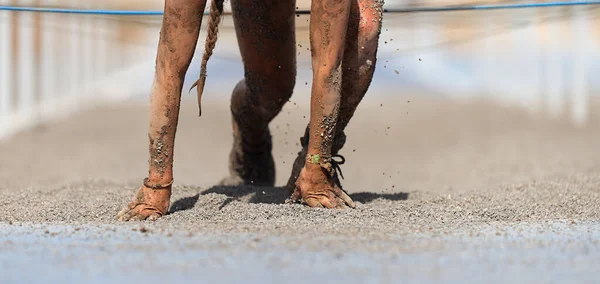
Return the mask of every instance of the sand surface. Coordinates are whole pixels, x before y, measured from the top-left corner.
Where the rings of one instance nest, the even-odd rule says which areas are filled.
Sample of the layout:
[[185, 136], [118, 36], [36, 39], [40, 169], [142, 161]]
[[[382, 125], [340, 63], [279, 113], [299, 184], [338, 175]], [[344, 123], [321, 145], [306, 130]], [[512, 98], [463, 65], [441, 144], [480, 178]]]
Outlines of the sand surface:
[[[466, 104], [405, 96], [394, 99], [374, 97], [365, 101], [347, 132], [348, 140], [341, 153], [348, 159], [342, 169], [345, 177], [343, 183], [359, 207], [354, 210], [327, 210], [280, 204], [289, 195], [283, 188], [225, 188], [212, 186], [227, 173], [227, 156], [231, 140], [228, 104], [223, 100], [205, 100], [202, 119], [195, 116], [195, 101], [184, 99], [175, 150], [175, 183], [171, 214], [155, 222], [119, 223], [113, 217], [132, 197], [147, 172], [147, 100], [131, 100], [118, 106], [102, 107], [28, 131], [0, 143], [0, 273], [12, 283], [39, 282], [43, 274], [47, 280], [74, 282], [107, 280], [126, 282], [132, 280], [184, 280], [274, 282], [338, 281], [368, 283], [396, 283], [401, 279], [428, 282], [446, 280], [459, 283], [483, 281], [592, 283], [600, 266], [600, 149], [600, 116], [595, 102], [588, 125], [579, 129], [560, 119], [541, 118], [515, 108], [505, 108], [478, 101]], [[309, 113], [305, 96], [296, 95], [271, 125], [277, 169], [277, 186], [285, 184]]]

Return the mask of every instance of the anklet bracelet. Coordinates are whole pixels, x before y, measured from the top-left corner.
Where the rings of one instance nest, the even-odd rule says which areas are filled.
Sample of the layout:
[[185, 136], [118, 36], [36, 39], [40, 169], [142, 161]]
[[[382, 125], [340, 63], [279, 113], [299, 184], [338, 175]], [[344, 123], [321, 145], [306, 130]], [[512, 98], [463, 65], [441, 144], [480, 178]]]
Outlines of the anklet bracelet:
[[[329, 157], [322, 157], [318, 154], [307, 154], [306, 161], [308, 163], [318, 165], [327, 170], [330, 174], [334, 174], [335, 172], [339, 172], [340, 176], [344, 179], [340, 166], [345, 163], [345, 159], [342, 155], [336, 154]], [[333, 159], [333, 157], [340, 158], [340, 162]]]
[[316, 154], [307, 154], [306, 158], [306, 162], [310, 163], [311, 164], [321, 165], [326, 164], [332, 159], [330, 158], [320, 156], [322, 155]]
[[145, 179], [144, 177], [143, 185], [148, 188], [155, 189], [166, 189], [173, 184], [173, 179], [168, 183], [164, 185], [156, 183], [157, 184], [150, 184], [149, 178], [147, 176]]

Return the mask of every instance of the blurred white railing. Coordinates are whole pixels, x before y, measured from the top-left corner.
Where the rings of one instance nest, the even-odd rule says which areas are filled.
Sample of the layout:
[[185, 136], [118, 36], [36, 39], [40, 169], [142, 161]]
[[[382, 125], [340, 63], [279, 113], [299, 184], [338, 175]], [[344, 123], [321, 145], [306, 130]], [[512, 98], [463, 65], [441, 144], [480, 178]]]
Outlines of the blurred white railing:
[[[600, 82], [591, 79], [600, 72], [600, 58], [597, 52], [600, 39], [600, 8], [586, 7], [549, 8], [483, 12], [477, 11], [437, 13], [385, 14], [376, 80], [386, 86], [395, 84], [400, 96], [404, 87], [417, 86], [433, 93], [456, 98], [488, 96], [504, 104], [525, 106], [538, 113], [548, 113], [556, 117], [568, 115], [575, 124], [584, 125], [588, 117], [590, 96], [600, 90]], [[100, 101], [126, 98], [136, 87], [129, 80], [143, 71], [151, 76], [143, 79], [150, 87], [161, 17], [129, 17], [77, 15], [0, 11], [0, 139], [42, 121], [66, 115]], [[160, 10], [163, 1], [130, 1], [118, 6], [119, 1], [81, 1], [41, 0], [35, 1], [0, 1], [0, 5], [26, 5], [95, 8], [145, 9]], [[226, 45], [222, 42], [234, 38], [230, 20], [226, 20], [221, 32], [219, 52], [225, 50], [235, 59], [240, 59], [235, 45]], [[308, 46], [307, 23], [304, 17], [297, 21], [298, 40], [304, 47]], [[451, 1], [427, 1], [426, 5], [449, 5]], [[387, 0], [385, 5], [392, 7], [410, 3]], [[308, 1], [299, 1], [299, 8], [309, 8]], [[210, 71], [218, 73], [219, 66], [212, 66]], [[301, 54], [308, 61], [308, 51]], [[108, 2], [116, 5], [107, 7]]]
[[[379, 51], [377, 81], [392, 80], [399, 85], [416, 85], [433, 94], [459, 99], [484, 98], [493, 100], [504, 105], [526, 107], [536, 114], [566, 119], [579, 126], [587, 122], [590, 111], [590, 101], [600, 90], [600, 81], [591, 79], [600, 72], [600, 55], [597, 51], [600, 44], [600, 6], [572, 6], [562, 7], [510, 10], [445, 12], [402, 14], [387, 14], [384, 18], [384, 29]], [[381, 70], [382, 65], [387, 66], [387, 70]]]
[[[17, 131], [47, 120], [58, 118], [94, 105], [99, 102], [125, 98], [131, 94], [131, 87], [125, 82], [119, 82], [121, 72], [132, 72], [131, 67], [152, 55], [152, 49], [147, 46], [128, 45], [130, 35], [140, 35], [133, 28], [120, 22], [116, 17], [44, 13], [0, 11], [0, 139], [9, 136]], [[67, 4], [81, 8], [91, 8], [92, 1], [57, 1], [53, 0], [25, 1], [4, 1], [10, 4], [24, 6], [58, 6]]]

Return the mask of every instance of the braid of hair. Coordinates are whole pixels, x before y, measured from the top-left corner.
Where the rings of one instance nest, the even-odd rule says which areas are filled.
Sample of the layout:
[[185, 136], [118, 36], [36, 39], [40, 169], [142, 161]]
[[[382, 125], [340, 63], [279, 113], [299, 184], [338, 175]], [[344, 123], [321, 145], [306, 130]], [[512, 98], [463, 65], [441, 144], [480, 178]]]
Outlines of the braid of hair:
[[206, 69], [209, 58], [212, 56], [214, 48], [215, 48], [218, 34], [218, 26], [221, 21], [222, 16], [223, 12], [224, 0], [212, 0], [210, 12], [210, 16], [207, 28], [207, 34], [204, 53], [202, 58], [200, 74], [199, 79], [193, 84], [191, 88], [197, 87], [197, 96], [199, 111], [199, 116], [201, 116], [201, 99], [203, 92], [205, 84], [206, 76]]

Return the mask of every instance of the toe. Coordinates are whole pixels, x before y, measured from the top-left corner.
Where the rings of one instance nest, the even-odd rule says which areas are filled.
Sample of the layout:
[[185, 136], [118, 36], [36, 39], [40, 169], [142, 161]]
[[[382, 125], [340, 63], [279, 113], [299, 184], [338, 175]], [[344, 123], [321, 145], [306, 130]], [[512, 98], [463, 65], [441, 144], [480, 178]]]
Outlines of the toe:
[[346, 192], [345, 192], [341, 189], [339, 187], [335, 187], [334, 190], [334, 192], [338, 198], [342, 200], [344, 204], [351, 208], [355, 208], [356, 206], [352, 199], [348, 196]]
[[315, 198], [311, 197], [307, 198], [304, 199], [304, 200], [307, 205], [314, 208], [323, 208], [323, 206], [321, 202]]
[[161, 215], [157, 213], [154, 213], [150, 215], [147, 219], [147, 220], [154, 221], [155, 221], [161, 217]]
[[127, 221], [132, 220], [130, 219], [136, 215], [135, 210], [131, 210], [127, 209], [127, 211], [122, 214], [121, 213], [119, 217], [118, 215], [118, 220], [121, 221]]
[[349, 207], [344, 200], [339, 197], [336, 196], [335, 198], [336, 204], [336, 208], [341, 209], [345, 209], [349, 208]]
[[121, 217], [125, 215], [129, 210], [130, 212], [130, 209], [129, 208], [125, 208], [123, 209], [117, 214], [116, 219], [120, 220]]
[[321, 204], [325, 207], [330, 209], [332, 208], [336, 208], [336, 205], [335, 205], [331, 202], [329, 198], [322, 198], [319, 200], [320, 204]]
[[130, 221], [142, 221], [146, 219], [146, 216], [142, 214], [137, 214], [131, 218]]

